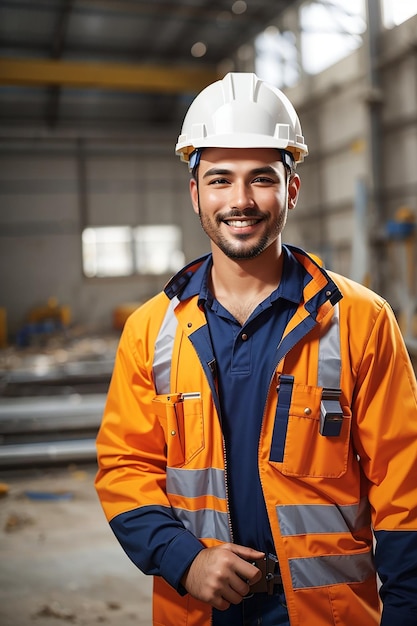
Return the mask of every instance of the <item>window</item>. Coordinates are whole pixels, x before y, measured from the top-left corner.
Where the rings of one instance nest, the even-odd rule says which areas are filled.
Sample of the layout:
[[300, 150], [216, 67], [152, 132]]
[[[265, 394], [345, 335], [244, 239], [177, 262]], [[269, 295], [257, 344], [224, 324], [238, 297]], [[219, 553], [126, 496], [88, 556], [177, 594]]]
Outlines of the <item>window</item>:
[[346, 56], [362, 45], [362, 37], [366, 30], [365, 7], [363, 0], [333, 0], [325, 2], [308, 1], [300, 9], [302, 59], [304, 71], [310, 74], [317, 74]]
[[180, 227], [172, 225], [149, 225], [135, 227], [125, 226], [103, 227], [89, 227], [84, 230], [82, 236], [83, 273], [88, 277], [116, 277], [127, 276], [135, 274], [151, 274], [156, 275], [176, 272], [184, 263], [184, 254], [182, 250], [182, 240]]
[[280, 32], [275, 26], [270, 26], [255, 39], [255, 53], [256, 51], [255, 65], [256, 73], [262, 78], [273, 84], [278, 85], [282, 88], [296, 84], [299, 78], [298, 53], [296, 45], [295, 36], [291, 31]]
[[151, 226], [139, 226], [134, 229], [136, 268], [137, 273], [160, 274], [174, 272], [179, 269], [184, 263], [184, 255], [181, 249], [181, 232], [178, 227], [171, 225], [167, 225]]
[[383, 17], [386, 28], [390, 28], [401, 23], [417, 14], [417, 0], [383, 0], [382, 7], [383, 5]]
[[130, 227], [101, 227], [97, 228], [86, 228], [83, 232], [82, 237], [83, 259], [83, 267], [85, 275], [89, 277], [99, 276], [97, 277], [124, 276], [132, 274], [134, 266], [131, 245], [132, 236]]
[[298, 33], [285, 29], [281, 32], [278, 28], [271, 26], [255, 39], [255, 62], [256, 73], [262, 78], [281, 88], [293, 86], [299, 81], [303, 72], [313, 75], [319, 73], [347, 55], [360, 46], [366, 29], [365, 10], [365, 0], [307, 0], [298, 8]]

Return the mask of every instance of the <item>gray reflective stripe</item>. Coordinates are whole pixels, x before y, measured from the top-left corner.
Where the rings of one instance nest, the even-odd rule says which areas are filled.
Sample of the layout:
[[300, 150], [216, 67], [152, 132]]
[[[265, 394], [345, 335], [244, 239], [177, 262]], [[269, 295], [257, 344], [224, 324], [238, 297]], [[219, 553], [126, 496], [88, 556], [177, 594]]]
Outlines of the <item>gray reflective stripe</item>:
[[349, 533], [369, 525], [370, 521], [370, 511], [368, 502], [364, 497], [359, 504], [347, 505], [285, 505], [276, 507], [281, 533], [284, 536], [292, 536], [306, 534], [318, 534]]
[[375, 575], [372, 553], [370, 551], [365, 553], [345, 555], [329, 555], [317, 557], [289, 559], [289, 563], [293, 586], [296, 589], [324, 586], [343, 583], [347, 583], [362, 582]]
[[197, 538], [214, 538], [221, 541], [230, 542], [231, 538], [227, 513], [220, 512], [210, 509], [201, 509], [194, 511], [177, 508], [173, 508], [174, 515], [178, 520], [182, 522], [186, 529], [193, 533]]
[[157, 394], [165, 394], [170, 392], [170, 386], [171, 364], [173, 347], [177, 325], [177, 319], [173, 312], [179, 301], [175, 296], [170, 302], [156, 340], [155, 347], [153, 365], [153, 375]]
[[340, 345], [339, 312], [339, 304], [337, 303], [334, 307], [333, 317], [330, 326], [325, 334], [320, 338], [319, 349], [318, 376], [318, 386], [327, 388], [340, 389], [341, 358]]
[[168, 494], [174, 494], [192, 498], [208, 495], [214, 496], [225, 501], [226, 497], [225, 478], [224, 471], [220, 469], [211, 468], [191, 470], [167, 467], [166, 489]]

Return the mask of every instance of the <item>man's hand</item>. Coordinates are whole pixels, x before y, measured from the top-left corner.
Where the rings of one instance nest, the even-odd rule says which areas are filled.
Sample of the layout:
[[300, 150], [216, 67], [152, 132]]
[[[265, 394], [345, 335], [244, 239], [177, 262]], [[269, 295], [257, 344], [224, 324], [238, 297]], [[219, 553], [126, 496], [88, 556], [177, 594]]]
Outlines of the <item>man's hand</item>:
[[259, 581], [261, 574], [260, 570], [249, 562], [263, 557], [265, 553], [236, 544], [227, 543], [219, 546], [203, 549], [196, 557], [184, 575], [182, 581], [183, 586], [193, 597], [207, 603], [220, 610], [226, 610], [232, 604], [239, 604], [245, 595], [250, 594], [250, 585]]

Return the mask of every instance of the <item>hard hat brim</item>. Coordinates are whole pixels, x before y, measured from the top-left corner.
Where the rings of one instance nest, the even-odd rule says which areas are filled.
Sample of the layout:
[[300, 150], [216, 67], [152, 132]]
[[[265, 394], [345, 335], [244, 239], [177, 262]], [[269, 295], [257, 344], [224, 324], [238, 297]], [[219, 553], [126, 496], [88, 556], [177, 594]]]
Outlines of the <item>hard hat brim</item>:
[[307, 155], [308, 151], [306, 144], [299, 142], [296, 147], [291, 143], [282, 139], [249, 133], [248, 134], [230, 135], [232, 134], [218, 135], [214, 137], [208, 137], [204, 139], [199, 139], [191, 145], [188, 138], [183, 138], [180, 136], [176, 145], [175, 152], [184, 162], [188, 162], [191, 154], [198, 148], [240, 148], [244, 149], [257, 148], [271, 148], [281, 150], [286, 150], [292, 153], [296, 162], [302, 162]]

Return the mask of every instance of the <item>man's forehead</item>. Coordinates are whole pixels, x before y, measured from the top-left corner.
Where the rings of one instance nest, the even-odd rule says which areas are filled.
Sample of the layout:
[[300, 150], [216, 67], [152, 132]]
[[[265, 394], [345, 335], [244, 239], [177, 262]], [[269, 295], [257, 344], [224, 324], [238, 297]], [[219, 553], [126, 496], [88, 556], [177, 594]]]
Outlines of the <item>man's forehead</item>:
[[239, 164], [265, 164], [272, 165], [282, 162], [280, 150], [272, 148], [207, 148], [203, 150], [201, 157], [200, 163], [209, 166], [223, 164], [233, 165], [234, 163]]

